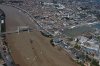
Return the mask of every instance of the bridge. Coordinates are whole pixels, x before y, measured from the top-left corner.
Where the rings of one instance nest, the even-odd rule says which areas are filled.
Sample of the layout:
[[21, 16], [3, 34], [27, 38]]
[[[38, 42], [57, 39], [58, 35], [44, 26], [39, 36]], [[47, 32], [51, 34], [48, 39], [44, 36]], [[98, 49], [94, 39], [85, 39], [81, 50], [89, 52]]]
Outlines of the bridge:
[[7, 34], [18, 33], [17, 29], [16, 31], [15, 31], [3, 32], [0, 34], [1, 35]]
[[29, 26], [19, 26], [17, 29], [17, 30], [12, 31], [2, 32], [0, 35], [10, 34], [14, 33], [18, 33], [18, 35], [20, 31], [21, 32], [28, 31], [29, 32], [33, 29], [31, 28], [30, 30]]

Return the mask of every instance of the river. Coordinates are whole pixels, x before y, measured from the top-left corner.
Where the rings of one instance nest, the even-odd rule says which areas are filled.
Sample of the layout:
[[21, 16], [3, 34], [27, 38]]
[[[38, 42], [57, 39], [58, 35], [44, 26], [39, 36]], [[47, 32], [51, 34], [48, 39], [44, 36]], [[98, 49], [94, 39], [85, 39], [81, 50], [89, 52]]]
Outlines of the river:
[[68, 36], [70, 37], [74, 37], [82, 34], [82, 33], [93, 32], [96, 30], [94, 29], [100, 29], [100, 23], [97, 23], [99, 24], [95, 24], [90, 26], [82, 26], [71, 29], [65, 28], [63, 33]]

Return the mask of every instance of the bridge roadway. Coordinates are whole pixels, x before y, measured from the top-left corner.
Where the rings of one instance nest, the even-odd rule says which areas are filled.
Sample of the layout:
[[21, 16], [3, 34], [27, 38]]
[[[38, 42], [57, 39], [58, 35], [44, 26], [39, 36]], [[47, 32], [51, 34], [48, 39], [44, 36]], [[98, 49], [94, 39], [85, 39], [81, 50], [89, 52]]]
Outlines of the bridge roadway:
[[[0, 35], [4, 35], [9, 34], [18, 33], [26, 31], [32, 31], [32, 29], [30, 30], [31, 29], [27, 30], [23, 30], [19, 31], [18, 30], [5, 32], [2, 32]], [[35, 30], [35, 29], [34, 28], [34, 30]]]
[[18, 33], [18, 30], [14, 31], [12, 31], [6, 32], [2, 32], [1, 35], [6, 34]]

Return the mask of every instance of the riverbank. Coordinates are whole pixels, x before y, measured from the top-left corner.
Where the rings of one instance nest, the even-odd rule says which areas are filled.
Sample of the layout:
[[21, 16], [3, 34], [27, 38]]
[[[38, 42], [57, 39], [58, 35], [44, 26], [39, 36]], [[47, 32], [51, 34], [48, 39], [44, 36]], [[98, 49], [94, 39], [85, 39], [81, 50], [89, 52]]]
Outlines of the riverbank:
[[0, 29], [1, 27], [0, 33], [1, 31], [0, 36], [0, 43], [1, 41], [0, 46], [0, 52], [5, 63], [2, 65], [9, 66], [15, 66], [15, 64], [9, 51], [8, 45], [6, 41], [6, 35], [3, 34], [2, 36], [3, 31], [4, 32], [6, 32], [6, 24], [5, 19], [6, 17], [4, 12], [2, 11], [3, 12], [0, 16]]

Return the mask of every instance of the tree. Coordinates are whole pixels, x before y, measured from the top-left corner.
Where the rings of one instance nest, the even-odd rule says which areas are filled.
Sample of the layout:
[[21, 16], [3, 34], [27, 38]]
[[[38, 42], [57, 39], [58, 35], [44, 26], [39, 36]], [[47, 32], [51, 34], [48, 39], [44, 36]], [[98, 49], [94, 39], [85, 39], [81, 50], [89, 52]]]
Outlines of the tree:
[[93, 59], [91, 63], [91, 66], [99, 66], [99, 62], [97, 60]]
[[81, 48], [80, 45], [77, 44], [73, 47], [79, 50]]

